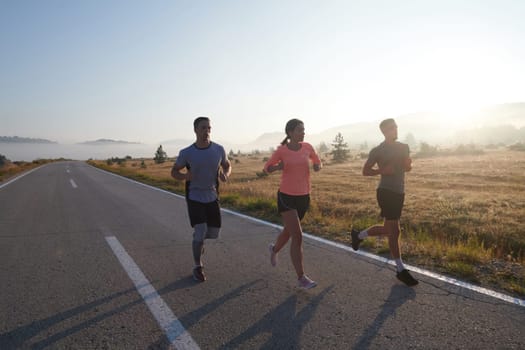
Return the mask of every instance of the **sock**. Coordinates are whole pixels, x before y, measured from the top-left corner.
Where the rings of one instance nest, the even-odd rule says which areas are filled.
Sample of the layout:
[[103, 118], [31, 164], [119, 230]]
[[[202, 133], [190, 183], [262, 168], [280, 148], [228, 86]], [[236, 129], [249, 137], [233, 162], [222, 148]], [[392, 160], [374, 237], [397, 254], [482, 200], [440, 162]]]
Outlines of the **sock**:
[[368, 234], [367, 230], [364, 230], [360, 232], [358, 236], [359, 239], [363, 239], [367, 237], [368, 235]]
[[405, 269], [405, 267], [400, 257], [399, 259], [395, 259], [395, 261], [397, 268], [397, 272], [400, 272]]

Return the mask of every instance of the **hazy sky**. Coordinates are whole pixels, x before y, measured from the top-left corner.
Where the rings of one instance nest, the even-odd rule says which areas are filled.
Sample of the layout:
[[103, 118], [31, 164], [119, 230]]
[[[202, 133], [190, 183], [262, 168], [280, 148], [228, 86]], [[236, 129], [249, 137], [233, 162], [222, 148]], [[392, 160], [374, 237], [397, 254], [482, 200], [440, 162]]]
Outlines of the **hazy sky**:
[[106, 138], [153, 143], [176, 138], [194, 138], [192, 120], [199, 115], [211, 116], [213, 129], [212, 138], [241, 143], [251, 141], [264, 132], [282, 131], [287, 120], [295, 116], [305, 121], [307, 133], [317, 133], [333, 126], [426, 110], [449, 112], [452, 121], [454, 112], [491, 104], [525, 101], [525, 1], [493, 0], [435, 0], [289, 1], [285, 0], [241, 1], [144, 1], [0, 0], [0, 136], [19, 136], [49, 139], [66, 143]]

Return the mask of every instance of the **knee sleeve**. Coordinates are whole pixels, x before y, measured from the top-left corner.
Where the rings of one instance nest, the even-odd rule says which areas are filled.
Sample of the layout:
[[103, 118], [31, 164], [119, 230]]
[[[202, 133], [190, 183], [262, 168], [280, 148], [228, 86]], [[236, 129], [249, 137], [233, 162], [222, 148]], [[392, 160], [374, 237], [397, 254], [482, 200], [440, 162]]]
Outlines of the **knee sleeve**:
[[203, 242], [206, 237], [207, 229], [207, 225], [204, 223], [200, 224], [198, 224], [194, 226], [193, 241], [199, 242]]
[[216, 239], [219, 237], [220, 229], [221, 228], [215, 227], [208, 227], [207, 230], [205, 237], [205, 238], [210, 239]]

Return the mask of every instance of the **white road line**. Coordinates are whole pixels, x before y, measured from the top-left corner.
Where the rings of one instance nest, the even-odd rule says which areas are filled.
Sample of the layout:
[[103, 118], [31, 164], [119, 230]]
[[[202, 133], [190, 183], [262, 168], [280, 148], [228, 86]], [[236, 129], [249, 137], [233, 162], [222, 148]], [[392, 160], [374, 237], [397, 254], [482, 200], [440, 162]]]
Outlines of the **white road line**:
[[[407, 268], [413, 271], [426, 276], [432, 278], [473, 291], [520, 306], [525, 307], [525, 299], [520, 299], [501, 293], [452, 278], [413, 266], [405, 264]], [[304, 236], [312, 240], [324, 243], [325, 244], [342, 249], [348, 252], [364, 256], [374, 260], [393, 265], [396, 265], [393, 261], [373, 254], [360, 251], [355, 251], [350, 247], [343, 244], [327, 240], [307, 233], [303, 233]], [[227, 209], [221, 208], [222, 211], [254, 222], [282, 230], [282, 226], [252, 217]], [[184, 196], [183, 196], [136, 181], [95, 167], [94, 168], [98, 170], [146, 187], [180, 198], [184, 199]]]
[[149, 309], [168, 338], [170, 345], [176, 349], [181, 349], [196, 350], [200, 348], [173, 313], [169, 307], [158, 294], [137, 265], [125, 250], [115, 236], [107, 236], [106, 240], [131, 280], [144, 300]]
[[[413, 266], [405, 264], [406, 267], [410, 270], [429, 277], [454, 285], [467, 289], [511, 303], [521, 306], [525, 306], [525, 300], [512, 297], [502, 293], [496, 292], [492, 290], [477, 286], [449, 277], [445, 276], [426, 270]], [[395, 266], [395, 262], [389, 259], [385, 258], [369, 253], [361, 251], [354, 251], [351, 247], [319, 237], [307, 233], [303, 233], [304, 236], [312, 240], [316, 241], [356, 254], [364, 256], [371, 259]], [[282, 230], [282, 226], [261, 220], [226, 209], [221, 209], [225, 212], [262, 224]]]
[[70, 178], [70, 182], [73, 188], [77, 188], [78, 187], [72, 178], [71, 180]]
[[[404, 264], [408, 269], [417, 273], [466, 289], [470, 290], [498, 299], [521, 306], [525, 306], [525, 300], [517, 298], [485, 288], [473, 285], [453, 278], [442, 275], [410, 265]], [[346, 245], [335, 243], [316, 236], [311, 236], [308, 238], [334, 246], [336, 246], [347, 251], [360, 255], [395, 266], [395, 261], [388, 259], [368, 253], [359, 251], [355, 251]]]
[[5, 183], [0, 185], [0, 189], [8, 185], [25, 176], [33, 172], [42, 167], [48, 165], [46, 164], [39, 167], [33, 169], [18, 176], [10, 180]]

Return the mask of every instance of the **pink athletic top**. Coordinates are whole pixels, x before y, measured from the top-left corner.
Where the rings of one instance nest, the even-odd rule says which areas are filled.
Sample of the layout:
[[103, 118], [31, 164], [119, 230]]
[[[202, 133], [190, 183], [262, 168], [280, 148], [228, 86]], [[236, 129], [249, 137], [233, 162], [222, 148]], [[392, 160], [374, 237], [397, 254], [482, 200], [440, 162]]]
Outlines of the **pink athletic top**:
[[295, 151], [290, 150], [286, 145], [280, 145], [263, 167], [266, 172], [270, 165], [275, 165], [282, 161], [284, 165], [281, 177], [281, 182], [279, 190], [283, 193], [290, 195], [305, 195], [310, 193], [310, 178], [309, 159], [315, 164], [321, 164], [321, 161], [313, 148], [309, 143], [301, 142], [301, 147], [299, 150]]

